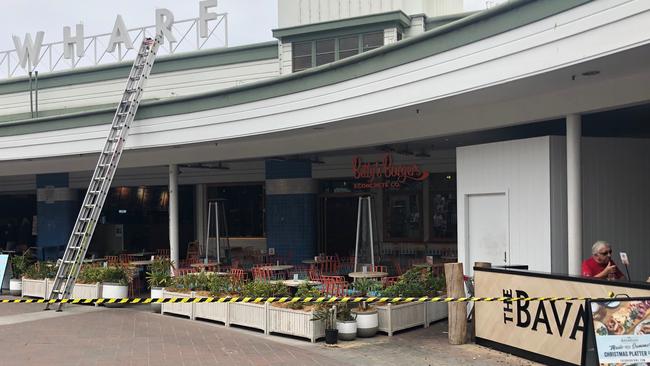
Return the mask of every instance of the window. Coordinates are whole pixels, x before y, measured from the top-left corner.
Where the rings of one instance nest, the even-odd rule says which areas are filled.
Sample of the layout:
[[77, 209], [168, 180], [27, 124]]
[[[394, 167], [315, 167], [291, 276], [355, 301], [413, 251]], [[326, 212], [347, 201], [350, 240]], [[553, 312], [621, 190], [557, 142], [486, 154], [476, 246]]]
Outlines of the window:
[[312, 67], [312, 42], [303, 42], [301, 43], [295, 43], [292, 45], [293, 61], [293, 72], [298, 71], [306, 69]]
[[[209, 200], [220, 199], [225, 199], [224, 203], [229, 237], [264, 237], [264, 193], [262, 185], [244, 185], [242, 186], [213, 186], [208, 188], [207, 196]], [[216, 232], [215, 225], [211, 223], [210, 233]], [[220, 228], [221, 235], [225, 235], [224, 228]]]
[[329, 39], [327, 40], [320, 40], [316, 41], [316, 66], [318, 66], [335, 61], [335, 39]]
[[381, 47], [384, 41], [384, 36], [383, 32], [374, 32], [376, 33], [363, 34], [363, 47], [362, 52], [364, 52]]
[[383, 46], [384, 42], [384, 34], [382, 30], [377, 32], [344, 36], [337, 38], [325, 39], [302, 42], [296, 42], [292, 43], [292, 68], [293, 72], [301, 71], [316, 66], [318, 66], [348, 57]]
[[353, 36], [351, 37], [339, 38], [339, 59], [343, 59], [357, 54], [359, 53], [359, 41], [358, 36]]
[[456, 178], [455, 173], [432, 173], [430, 177], [430, 188], [431, 232], [430, 236], [432, 241], [452, 241], [457, 240], [457, 225]]
[[399, 189], [389, 189], [384, 192], [384, 235], [386, 240], [422, 241], [423, 237], [422, 212], [422, 184], [419, 182], [406, 182], [401, 185]]

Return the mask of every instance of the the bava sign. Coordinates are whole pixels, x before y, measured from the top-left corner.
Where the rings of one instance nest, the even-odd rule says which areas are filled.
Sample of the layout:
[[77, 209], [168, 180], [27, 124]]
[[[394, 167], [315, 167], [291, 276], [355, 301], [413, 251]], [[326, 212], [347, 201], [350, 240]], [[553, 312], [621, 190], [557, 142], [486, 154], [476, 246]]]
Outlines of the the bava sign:
[[364, 182], [358, 182], [353, 185], [353, 189], [385, 189], [390, 188], [397, 189], [407, 181], [425, 181], [428, 177], [430, 172], [422, 170], [417, 164], [395, 164], [391, 154], [386, 154], [381, 161], [365, 162], [358, 156], [354, 157], [352, 163], [353, 179], [364, 180]]
[[[35, 66], [38, 62], [45, 34], [43, 31], [38, 31], [34, 39], [28, 32], [22, 41], [17, 35], [12, 36], [20, 66], [25, 69], [28, 63]], [[64, 59], [74, 59], [75, 51], [77, 57], [83, 57], [86, 49], [83, 24], [77, 24], [75, 28], [75, 35], [71, 35], [71, 29], [67, 26], [63, 28]], [[118, 46], [122, 46], [128, 49], [133, 49], [133, 43], [123, 19], [121, 15], [117, 15], [109, 40], [106, 52], [113, 53]], [[155, 9], [156, 29], [156, 34], [162, 33], [167, 42], [178, 42], [171, 29], [174, 23], [174, 14], [166, 8]], [[201, 0], [199, 4], [199, 33], [201, 38], [209, 38], [208, 22], [217, 19], [218, 15], [210, 10], [217, 7], [217, 0]]]

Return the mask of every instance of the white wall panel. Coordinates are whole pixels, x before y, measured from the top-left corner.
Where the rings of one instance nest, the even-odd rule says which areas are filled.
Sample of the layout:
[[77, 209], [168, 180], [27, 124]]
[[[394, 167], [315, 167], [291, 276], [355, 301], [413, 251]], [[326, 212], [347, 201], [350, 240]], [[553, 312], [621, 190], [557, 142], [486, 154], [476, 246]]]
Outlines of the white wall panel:
[[[458, 250], [459, 260], [465, 263], [466, 273], [473, 263], [469, 263], [467, 243], [467, 218], [466, 205], [467, 195], [478, 194], [490, 194], [507, 192], [508, 218], [510, 250], [509, 264], [528, 264], [531, 270], [551, 271], [550, 184], [549, 137], [533, 138], [457, 148], [458, 224]], [[498, 265], [504, 263], [492, 263]]]
[[[165, 99], [171, 97], [198, 93], [228, 88], [246, 83], [276, 77], [279, 73], [279, 60], [274, 59], [260, 61], [166, 73], [153, 75], [149, 81], [144, 95], [144, 99]], [[39, 90], [39, 111], [115, 103], [119, 101], [125, 85], [125, 80], [121, 79]], [[29, 92], [23, 92], [10, 94], [0, 95], [0, 115], [9, 115], [29, 112]]]
[[279, 0], [278, 27], [283, 28], [354, 17], [400, 10], [409, 15], [416, 14], [425, 14], [430, 17], [463, 12], [463, 0]]
[[583, 257], [587, 258], [590, 254], [591, 245], [598, 240], [604, 240], [613, 244], [614, 260], [620, 265], [619, 251], [627, 251], [631, 262], [630, 271], [633, 279], [645, 281], [650, 274], [650, 140], [644, 139], [583, 138], [582, 148], [583, 200]]

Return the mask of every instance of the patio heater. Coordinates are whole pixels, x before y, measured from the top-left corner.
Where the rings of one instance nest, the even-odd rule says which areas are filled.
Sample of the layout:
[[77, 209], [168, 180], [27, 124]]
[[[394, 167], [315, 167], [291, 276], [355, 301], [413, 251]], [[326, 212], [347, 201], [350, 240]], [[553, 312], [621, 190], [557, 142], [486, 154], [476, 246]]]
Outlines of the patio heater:
[[[355, 244], [355, 253], [354, 272], [357, 272], [357, 267], [359, 259], [360, 240], [364, 233], [364, 228], [368, 227], [369, 241], [370, 245], [369, 249], [370, 253], [370, 261], [372, 266], [375, 266], [374, 250], [373, 217], [373, 202], [371, 195], [358, 196], [358, 205], [357, 222]], [[363, 249], [362, 252], [366, 252]]]
[[208, 201], [208, 212], [206, 234], [206, 247], [204, 261], [205, 266], [209, 263], [209, 250], [210, 244], [209, 244], [211, 221], [212, 216], [214, 215], [214, 221], [216, 245], [216, 260], [218, 264], [221, 264], [221, 235], [220, 224], [223, 223], [224, 233], [225, 231], [225, 248], [226, 260], [230, 263], [230, 246], [228, 228], [227, 219], [225, 211], [225, 199], [217, 199], [212, 201]]

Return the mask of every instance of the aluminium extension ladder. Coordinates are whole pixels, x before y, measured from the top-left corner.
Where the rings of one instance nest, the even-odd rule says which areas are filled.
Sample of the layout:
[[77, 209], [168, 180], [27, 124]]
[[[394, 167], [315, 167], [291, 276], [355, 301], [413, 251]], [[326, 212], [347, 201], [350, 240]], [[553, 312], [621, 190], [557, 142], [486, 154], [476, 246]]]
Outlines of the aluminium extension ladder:
[[[51, 293], [47, 299], [69, 299], [79, 273], [88, 248], [123, 151], [129, 128], [135, 117], [143, 93], [143, 89], [150, 74], [156, 55], [159, 46], [162, 41], [161, 33], [156, 39], [144, 38], [127, 80], [127, 85], [115, 113], [109, 134], [101, 153], [77, 219], [74, 225], [63, 257], [60, 263]], [[59, 303], [57, 311], [61, 310], [62, 303]], [[49, 302], [44, 310], [49, 309]]]

